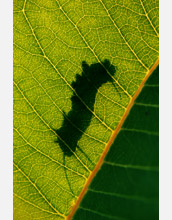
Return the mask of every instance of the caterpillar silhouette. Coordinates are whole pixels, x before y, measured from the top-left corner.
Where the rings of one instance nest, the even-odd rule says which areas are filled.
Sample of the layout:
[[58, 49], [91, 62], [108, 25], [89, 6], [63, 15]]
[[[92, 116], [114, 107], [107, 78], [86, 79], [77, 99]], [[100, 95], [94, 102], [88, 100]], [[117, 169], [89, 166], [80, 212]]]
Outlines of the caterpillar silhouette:
[[76, 149], [78, 142], [89, 125], [91, 121], [93, 115], [91, 111], [94, 111], [94, 106], [97, 89], [107, 82], [113, 82], [112, 76], [114, 75], [115, 71], [115, 67], [107, 60], [101, 63], [92, 64], [89, 66], [84, 60], [82, 63], [82, 67], [83, 71], [81, 76], [77, 74], [76, 77], [76, 81], [72, 82], [71, 86], [72, 86], [74, 90], [73, 95], [71, 98], [72, 103], [72, 107], [68, 114], [64, 113], [64, 118], [63, 123], [61, 128], [56, 131], [58, 138], [57, 142], [58, 142], [62, 150], [66, 156], [71, 156]]

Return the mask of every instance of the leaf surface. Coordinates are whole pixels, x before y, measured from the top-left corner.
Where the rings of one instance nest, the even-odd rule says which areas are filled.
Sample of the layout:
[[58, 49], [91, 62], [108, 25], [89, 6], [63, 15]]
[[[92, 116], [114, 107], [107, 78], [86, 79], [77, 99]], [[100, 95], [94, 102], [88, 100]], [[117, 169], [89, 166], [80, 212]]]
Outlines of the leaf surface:
[[[98, 161], [112, 133], [117, 127], [131, 100], [141, 83], [158, 58], [158, 1], [110, 1], [48, 0], [35, 1], [29, 0], [14, 0], [14, 7], [14, 219], [24, 219], [33, 220], [39, 218], [50, 220], [63, 219], [67, 216], [76, 202], [83, 187]], [[98, 74], [103, 72], [110, 77], [101, 82]], [[81, 81], [88, 77], [86, 88], [84, 83], [76, 83]]]
[[101, 220], [116, 219], [124, 219], [137, 220], [152, 219], [159, 220], [159, 172], [158, 174], [159, 167], [159, 123], [158, 125], [159, 118], [159, 69], [157, 68], [145, 84], [140, 94], [136, 100], [126, 120], [111, 147], [105, 159], [101, 168], [93, 180], [73, 219], [97, 219]]

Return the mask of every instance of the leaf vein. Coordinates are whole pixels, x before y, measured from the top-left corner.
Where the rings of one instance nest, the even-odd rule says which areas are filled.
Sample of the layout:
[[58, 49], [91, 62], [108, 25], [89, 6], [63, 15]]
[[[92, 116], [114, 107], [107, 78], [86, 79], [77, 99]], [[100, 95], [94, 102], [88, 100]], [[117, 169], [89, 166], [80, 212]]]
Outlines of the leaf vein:
[[32, 181], [21, 169], [22, 168], [19, 168], [14, 162], [14, 166], [26, 177], [31, 184], [37, 191], [46, 202], [58, 215], [64, 217], [65, 219], [66, 216], [58, 211], [48, 200], [46, 197], [40, 190]]

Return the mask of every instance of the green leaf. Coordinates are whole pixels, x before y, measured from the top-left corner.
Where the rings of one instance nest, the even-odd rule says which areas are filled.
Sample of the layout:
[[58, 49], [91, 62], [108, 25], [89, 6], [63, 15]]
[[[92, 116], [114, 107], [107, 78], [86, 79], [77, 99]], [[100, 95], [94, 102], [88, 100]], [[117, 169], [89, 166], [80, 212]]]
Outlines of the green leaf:
[[[126, 113], [131, 102], [136, 92], [145, 78], [150, 74], [151, 68], [157, 64], [159, 42], [158, 27], [158, 1], [141, 1], [137, 0], [129, 1], [106, 1], [98, 0], [94, 1], [64, 0], [44, 0], [38, 1], [26, 0], [14, 1], [14, 220], [33, 220], [40, 218], [47, 220], [63, 219], [69, 215], [89, 177], [92, 173], [111, 137]], [[140, 127], [144, 125], [144, 121], [138, 121]], [[131, 161], [135, 161], [134, 155], [130, 154]], [[120, 164], [126, 158], [121, 158]], [[137, 152], [141, 157], [142, 152]], [[129, 187], [126, 182], [125, 188]], [[144, 164], [139, 165], [149, 166]]]
[[151, 219], [159, 220], [159, 200], [159, 175], [158, 171], [159, 167], [158, 155], [159, 151], [159, 136], [158, 138], [159, 127], [158, 123], [159, 117], [159, 110], [158, 106], [159, 102], [159, 69], [157, 68], [146, 83], [141, 93], [136, 100], [132, 109], [111, 147], [105, 159], [101, 168], [92, 182], [73, 219], [97, 219], [101, 220], [110, 219], [126, 219], [137, 220]]

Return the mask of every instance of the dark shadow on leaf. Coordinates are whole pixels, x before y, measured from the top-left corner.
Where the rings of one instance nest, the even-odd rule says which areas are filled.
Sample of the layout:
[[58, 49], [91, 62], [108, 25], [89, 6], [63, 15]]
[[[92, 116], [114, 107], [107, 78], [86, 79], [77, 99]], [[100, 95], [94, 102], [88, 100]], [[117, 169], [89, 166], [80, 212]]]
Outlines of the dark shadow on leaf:
[[108, 82], [113, 82], [112, 76], [114, 76], [115, 72], [115, 67], [107, 60], [103, 61], [105, 62], [93, 64], [89, 66], [86, 62], [82, 62], [82, 75], [76, 75], [76, 79], [71, 85], [75, 91], [71, 99], [72, 103], [72, 107], [68, 114], [64, 113], [64, 118], [63, 123], [61, 128], [56, 131], [58, 138], [57, 142], [58, 142], [62, 150], [66, 156], [72, 156], [76, 149], [78, 142], [89, 125], [93, 116], [95, 100], [96, 94], [98, 89], [104, 84]]

